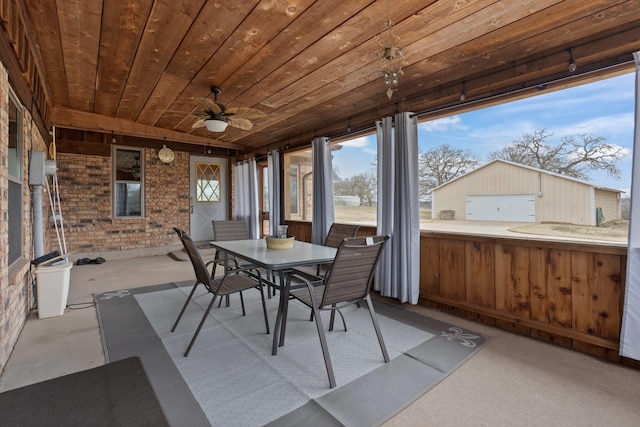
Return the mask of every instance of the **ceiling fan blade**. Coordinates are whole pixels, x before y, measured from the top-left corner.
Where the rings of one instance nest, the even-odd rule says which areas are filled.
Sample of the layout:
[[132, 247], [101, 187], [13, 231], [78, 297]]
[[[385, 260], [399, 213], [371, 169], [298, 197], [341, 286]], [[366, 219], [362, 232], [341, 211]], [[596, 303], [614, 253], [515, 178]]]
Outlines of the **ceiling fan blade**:
[[197, 120], [192, 126], [192, 129], [203, 127], [205, 126], [205, 119], [199, 119], [201, 120]]
[[184, 114], [194, 114], [196, 113], [190, 110], [154, 110], [156, 111], [164, 113]]
[[251, 121], [243, 117], [232, 115], [234, 116], [230, 116], [226, 117], [229, 126], [230, 126], [244, 130], [248, 130], [252, 129], [253, 125]]
[[207, 110], [210, 110], [215, 113], [218, 114], [222, 113], [223, 109], [220, 106], [220, 105], [213, 101], [207, 98], [196, 98], [196, 103], [201, 107]]
[[248, 119], [255, 119], [265, 117], [267, 116], [267, 114], [259, 110], [253, 108], [247, 107], [232, 107], [226, 109], [225, 114], [239, 116]]

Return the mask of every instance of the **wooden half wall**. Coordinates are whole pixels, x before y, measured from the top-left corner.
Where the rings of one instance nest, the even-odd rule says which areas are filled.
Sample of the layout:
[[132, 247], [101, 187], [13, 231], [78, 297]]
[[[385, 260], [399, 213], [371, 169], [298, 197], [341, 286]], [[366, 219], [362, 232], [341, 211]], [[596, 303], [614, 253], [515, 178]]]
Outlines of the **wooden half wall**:
[[[618, 354], [626, 275], [627, 249], [625, 245], [592, 242], [558, 241], [527, 238], [514, 238], [422, 231], [420, 242], [420, 295], [419, 304], [537, 339], [617, 362], [622, 362]], [[287, 221], [290, 234], [303, 241], [310, 241], [311, 224], [307, 222]], [[362, 226], [359, 235], [375, 234], [375, 227]]]
[[625, 281], [627, 253], [626, 245], [617, 245], [504, 238], [421, 232], [420, 304], [432, 307], [503, 329], [615, 361], [619, 361], [618, 354]]

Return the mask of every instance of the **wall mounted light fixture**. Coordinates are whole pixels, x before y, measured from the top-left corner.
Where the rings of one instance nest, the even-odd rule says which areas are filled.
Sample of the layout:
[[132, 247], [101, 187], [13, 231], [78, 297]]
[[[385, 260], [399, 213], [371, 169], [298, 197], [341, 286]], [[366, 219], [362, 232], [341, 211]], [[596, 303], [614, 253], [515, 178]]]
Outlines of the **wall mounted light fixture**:
[[577, 69], [577, 65], [574, 58], [573, 53], [573, 48], [572, 48], [570, 49], [569, 50], [570, 56], [570, 60], [568, 68], [568, 70], [570, 73], [574, 73]]

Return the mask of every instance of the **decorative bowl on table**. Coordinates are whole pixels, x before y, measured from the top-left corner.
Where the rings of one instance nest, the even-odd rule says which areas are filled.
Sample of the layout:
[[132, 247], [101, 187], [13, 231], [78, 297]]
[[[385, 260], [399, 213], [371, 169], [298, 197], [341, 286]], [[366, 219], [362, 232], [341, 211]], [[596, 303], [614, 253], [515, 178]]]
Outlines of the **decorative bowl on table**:
[[292, 248], [296, 237], [289, 237], [281, 238], [270, 236], [265, 237], [267, 248], [272, 249], [288, 249]]

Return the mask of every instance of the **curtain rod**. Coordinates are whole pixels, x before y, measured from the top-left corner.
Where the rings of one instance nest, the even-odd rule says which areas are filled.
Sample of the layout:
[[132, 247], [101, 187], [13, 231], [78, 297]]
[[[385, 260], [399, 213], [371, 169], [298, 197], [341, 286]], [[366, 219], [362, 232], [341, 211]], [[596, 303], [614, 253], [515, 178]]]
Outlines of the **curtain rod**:
[[[427, 115], [446, 111], [458, 108], [462, 106], [471, 106], [483, 102], [485, 102], [522, 92], [529, 91], [533, 89], [545, 90], [549, 84], [555, 84], [580, 76], [587, 76], [593, 73], [601, 72], [605, 70], [616, 68], [629, 64], [634, 64], [634, 60], [628, 60], [612, 65], [585, 72], [578, 75], [572, 75], [563, 77], [550, 81], [524, 87], [476, 99], [466, 102], [453, 104], [448, 106], [424, 110], [413, 113], [409, 117], [421, 117]], [[327, 137], [330, 139], [347, 139], [352, 136], [371, 131], [376, 129], [376, 125], [374, 124], [359, 129], [338, 134], [332, 137]], [[296, 150], [311, 147], [311, 142], [294, 147]], [[283, 152], [288, 150], [282, 148]]]
[[608, 69], [617, 68], [634, 62], [632, 61], [623, 61], [623, 62], [589, 71], [583, 73], [578, 75], [570, 75], [546, 82], [538, 83], [534, 85], [527, 86], [517, 89], [511, 90], [496, 94], [483, 97], [466, 102], [453, 104], [448, 106], [424, 110], [413, 113], [410, 117], [418, 117], [450, 110], [463, 106], [472, 105], [479, 103], [501, 98], [505, 96], [532, 90], [532, 89], [545, 90], [549, 84], [555, 84], [580, 76], [589, 76], [590, 74], [600, 72]]

